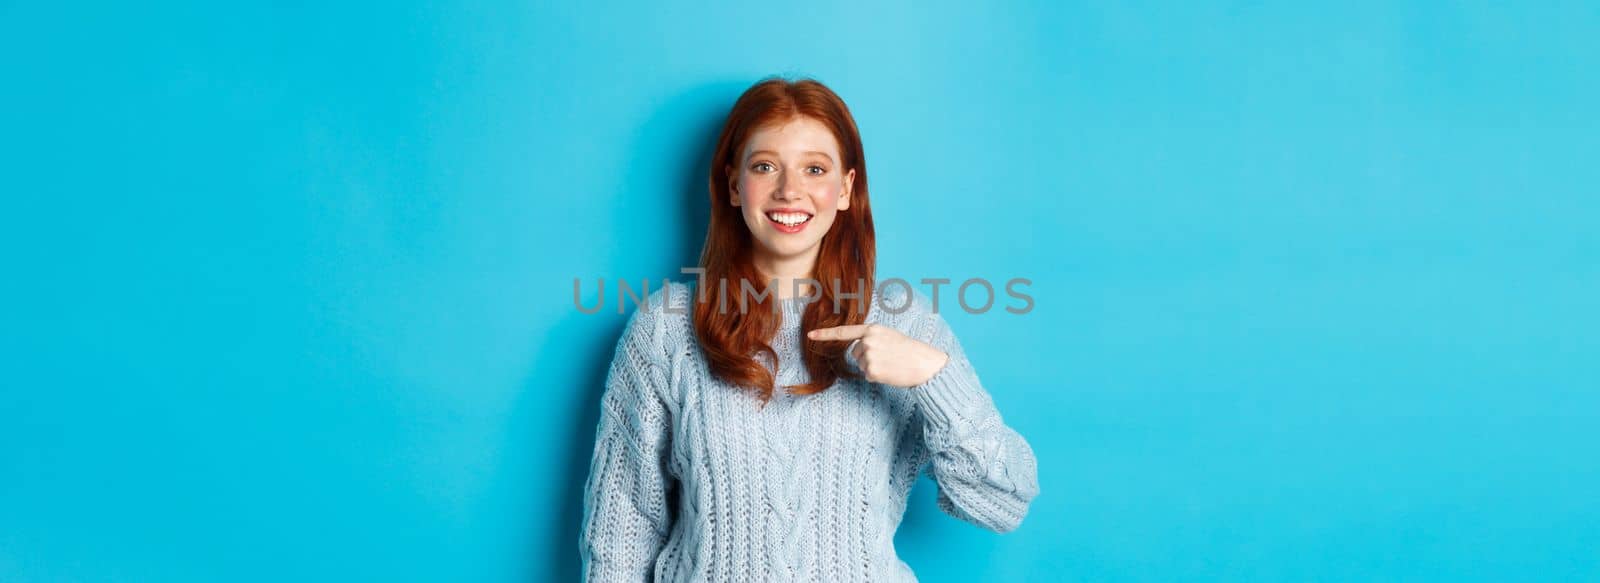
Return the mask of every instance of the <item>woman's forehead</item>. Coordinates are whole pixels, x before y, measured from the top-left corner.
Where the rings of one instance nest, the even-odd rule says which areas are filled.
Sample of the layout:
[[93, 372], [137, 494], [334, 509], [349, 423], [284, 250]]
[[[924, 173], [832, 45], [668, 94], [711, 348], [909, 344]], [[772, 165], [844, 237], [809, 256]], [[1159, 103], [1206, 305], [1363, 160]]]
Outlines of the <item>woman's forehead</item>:
[[753, 131], [747, 140], [744, 148], [746, 156], [761, 152], [771, 153], [777, 155], [796, 155], [819, 154], [832, 158], [836, 157], [838, 150], [837, 140], [829, 129], [819, 121], [806, 117], [800, 117], [781, 124], [771, 124], [760, 127]]

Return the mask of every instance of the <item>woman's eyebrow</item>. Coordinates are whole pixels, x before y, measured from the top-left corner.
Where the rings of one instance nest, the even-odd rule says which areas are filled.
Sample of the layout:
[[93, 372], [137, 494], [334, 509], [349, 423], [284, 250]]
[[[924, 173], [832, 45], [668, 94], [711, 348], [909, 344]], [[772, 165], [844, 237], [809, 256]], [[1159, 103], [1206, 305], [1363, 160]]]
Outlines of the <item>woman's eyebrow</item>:
[[[750, 153], [751, 156], [762, 154], [764, 154], [776, 157], [779, 155], [776, 152], [768, 150], [758, 150]], [[819, 155], [825, 158], [832, 163], [833, 160], [831, 156], [824, 152], [816, 151], [807, 151], [802, 154], [812, 154]]]

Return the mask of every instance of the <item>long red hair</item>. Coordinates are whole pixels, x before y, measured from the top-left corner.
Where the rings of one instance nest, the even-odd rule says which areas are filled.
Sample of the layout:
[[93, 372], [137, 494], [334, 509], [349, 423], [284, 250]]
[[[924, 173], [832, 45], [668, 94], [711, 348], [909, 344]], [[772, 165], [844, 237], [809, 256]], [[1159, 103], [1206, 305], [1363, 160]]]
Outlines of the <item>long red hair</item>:
[[[801, 319], [803, 361], [812, 382], [787, 388], [794, 394], [813, 394], [826, 390], [841, 377], [854, 377], [843, 360], [847, 342], [809, 340], [802, 335], [807, 330], [864, 323], [874, 288], [875, 238], [870, 209], [863, 147], [855, 121], [844, 102], [831, 90], [816, 80], [769, 78], [754, 84], [739, 97], [728, 115], [711, 162], [709, 187], [710, 219], [700, 262], [705, 289], [698, 290], [694, 321], [697, 336], [713, 375], [730, 384], [756, 391], [764, 402], [774, 393], [776, 354], [769, 343], [779, 329], [781, 315], [771, 306], [777, 291], [741, 311], [735, 298], [746, 281], [754, 290], [764, 290], [768, 283], [752, 262], [756, 243], [739, 210], [727, 202], [733, 177], [728, 170], [741, 167], [740, 155], [750, 134], [759, 128], [780, 125], [804, 115], [828, 127], [840, 146], [841, 174], [856, 170], [848, 209], [842, 210], [822, 238], [812, 277], [821, 284], [821, 298], [807, 307]], [[726, 281], [733, 309], [718, 309], [720, 281]], [[840, 310], [833, 309], [836, 292], [861, 295], [840, 300]], [[756, 355], [766, 355], [773, 369], [759, 361]]]

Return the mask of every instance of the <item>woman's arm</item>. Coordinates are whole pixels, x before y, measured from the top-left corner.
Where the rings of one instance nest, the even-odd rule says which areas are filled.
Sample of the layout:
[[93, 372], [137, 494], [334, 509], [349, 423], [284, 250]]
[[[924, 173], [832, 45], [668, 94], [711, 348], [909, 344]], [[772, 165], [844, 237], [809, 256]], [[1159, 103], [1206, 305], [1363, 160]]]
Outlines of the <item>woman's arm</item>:
[[944, 367], [926, 382], [912, 387], [923, 421], [923, 439], [931, 454], [931, 474], [939, 487], [939, 507], [948, 514], [996, 532], [1008, 532], [1018, 527], [1039, 490], [1036, 458], [1024, 438], [1004, 423], [989, 394], [985, 391], [953, 332], [940, 315], [928, 312], [916, 325], [911, 335], [946, 353], [949, 358]]
[[591, 467], [584, 494], [585, 509], [580, 550], [585, 581], [649, 581], [655, 559], [672, 526], [669, 495], [671, 480], [665, 467], [670, 448], [670, 417], [662, 397], [666, 379], [660, 314], [647, 303], [632, 315], [617, 345], [604, 390]]
[[[1038, 490], [1037, 463], [1029, 444], [1016, 432], [1004, 424], [989, 394], [985, 391], [952, 330], [938, 314], [926, 309], [910, 313], [907, 333], [897, 329], [904, 323], [847, 325], [808, 331], [811, 340], [851, 342], [846, 352], [847, 363], [871, 382], [912, 391], [922, 420], [922, 437], [931, 457], [931, 472], [939, 487], [939, 504], [946, 513], [997, 532], [1008, 532], [1019, 526]], [[927, 302], [918, 296], [917, 302], [926, 307]]]

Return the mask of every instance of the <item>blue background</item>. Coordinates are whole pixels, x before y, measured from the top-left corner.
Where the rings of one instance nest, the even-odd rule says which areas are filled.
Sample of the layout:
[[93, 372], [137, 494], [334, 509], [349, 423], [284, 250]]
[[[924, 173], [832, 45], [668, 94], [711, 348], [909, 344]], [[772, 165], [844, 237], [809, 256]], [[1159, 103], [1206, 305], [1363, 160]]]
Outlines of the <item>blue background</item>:
[[1004, 414], [1038, 452], [1043, 492], [1020, 530], [996, 536], [940, 514], [924, 479], [896, 541], [923, 580], [1483, 580], [1600, 578], [1600, 203], [1599, 199], [1600, 8], [1579, 2], [1511, 8], [1482, 3], [1222, 4], [1155, 3], [1106, 8], [1037, 3], [992, 5], [479, 3], [450, 8], [412, 2], [130, 5], [0, 2], [0, 246], [5, 268], [0, 337], [0, 581], [571, 580], [577, 567], [576, 534], [601, 381], [624, 315], [581, 315], [573, 306], [572, 278], [666, 278], [699, 253], [705, 166], [722, 117], [741, 90], [766, 74], [815, 75], [851, 104], [864, 136], [884, 276], [1031, 278], [1038, 307], [1029, 315], [947, 313]]

